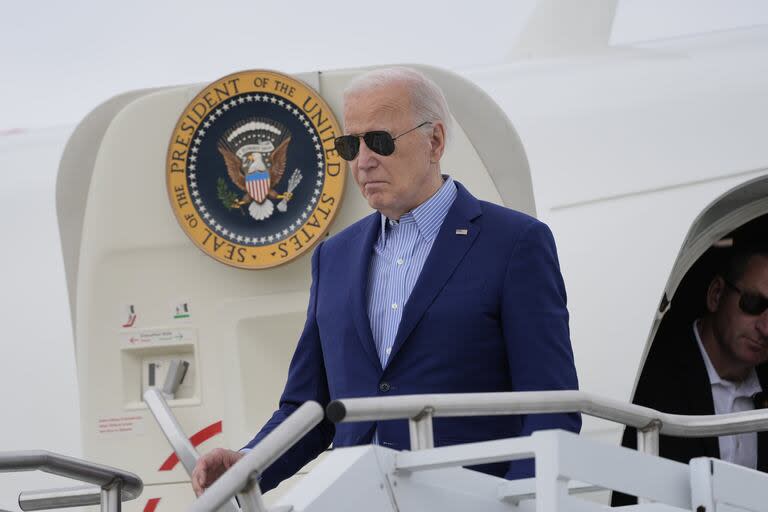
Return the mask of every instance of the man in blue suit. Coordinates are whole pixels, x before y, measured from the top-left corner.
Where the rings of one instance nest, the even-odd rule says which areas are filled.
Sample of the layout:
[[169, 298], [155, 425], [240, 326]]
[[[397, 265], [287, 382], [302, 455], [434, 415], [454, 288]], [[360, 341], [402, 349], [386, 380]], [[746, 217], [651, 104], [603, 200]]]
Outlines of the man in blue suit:
[[[317, 246], [312, 259], [312, 283], [306, 323], [293, 358], [279, 409], [246, 448], [251, 448], [308, 399], [327, 405], [332, 399], [429, 393], [455, 393], [578, 389], [569, 336], [566, 294], [550, 229], [530, 216], [474, 198], [462, 185], [441, 174], [440, 163], [445, 147], [451, 118], [443, 94], [435, 84], [414, 69], [392, 68], [370, 72], [351, 83], [344, 96], [345, 135], [336, 139], [336, 151], [349, 162], [356, 183], [375, 212]], [[373, 442], [399, 450], [410, 449], [407, 421], [392, 421], [333, 424], [325, 420], [262, 474], [261, 489], [270, 490], [332, 444], [340, 447]], [[576, 413], [543, 415], [443, 418], [433, 421], [436, 446], [528, 435], [536, 430], [558, 428], [579, 432], [581, 419]], [[242, 452], [216, 449], [200, 459], [191, 480], [198, 495], [242, 456]], [[533, 476], [532, 461], [477, 466], [473, 469], [508, 478]]]

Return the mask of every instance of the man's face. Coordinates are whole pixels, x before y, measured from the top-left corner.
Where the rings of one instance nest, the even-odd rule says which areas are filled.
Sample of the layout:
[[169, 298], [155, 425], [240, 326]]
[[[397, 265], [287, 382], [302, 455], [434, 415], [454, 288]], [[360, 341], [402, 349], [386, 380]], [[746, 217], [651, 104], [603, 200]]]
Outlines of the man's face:
[[[383, 156], [371, 151], [361, 138], [359, 154], [350, 163], [353, 176], [368, 204], [390, 218], [397, 219], [429, 198], [439, 187], [441, 182], [438, 163], [444, 147], [444, 129], [441, 123], [437, 123], [404, 135], [395, 141], [395, 152], [388, 156]], [[409, 92], [404, 84], [396, 83], [372, 88], [348, 97], [345, 103], [344, 114], [345, 134], [361, 134], [371, 131], [385, 131], [395, 137], [422, 123], [424, 119], [415, 119], [411, 112]]]
[[[730, 364], [746, 368], [751, 368], [768, 360], [768, 310], [759, 315], [751, 315], [743, 312], [739, 305], [741, 294], [726, 284], [722, 277], [717, 277], [710, 287], [708, 298], [708, 305], [713, 318], [713, 330], [722, 355]], [[753, 255], [749, 260], [743, 276], [736, 282], [732, 284], [744, 293], [758, 293], [764, 297], [768, 297], [768, 257], [761, 255]]]

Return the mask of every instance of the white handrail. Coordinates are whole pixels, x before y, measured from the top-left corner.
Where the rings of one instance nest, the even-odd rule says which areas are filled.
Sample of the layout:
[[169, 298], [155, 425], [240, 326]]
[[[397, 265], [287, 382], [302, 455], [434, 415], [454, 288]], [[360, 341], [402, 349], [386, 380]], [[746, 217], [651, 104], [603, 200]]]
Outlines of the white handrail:
[[416, 419], [430, 408], [432, 417], [579, 412], [644, 430], [658, 422], [659, 432], [668, 435], [686, 437], [706, 437], [768, 430], [768, 410], [757, 410], [718, 415], [691, 416], [665, 413], [646, 407], [621, 402], [580, 391], [539, 391], [531, 392], [476, 393], [468, 394], [433, 394], [344, 399], [332, 401], [327, 408], [328, 418], [334, 422], [368, 421], [398, 419]]
[[[720, 415], [692, 416], [663, 413], [650, 408], [621, 402], [580, 391], [554, 391], [454, 394], [433, 394], [343, 399], [332, 401], [326, 409], [327, 418], [335, 423], [342, 422], [408, 419], [411, 432], [412, 451], [432, 447], [432, 418], [437, 417], [503, 415], [549, 413], [582, 413], [638, 428], [639, 449], [648, 453], [658, 453], [658, 433], [686, 437], [702, 437], [768, 430], [768, 410], [758, 410]], [[211, 512], [242, 489], [251, 487], [261, 497], [255, 478], [273, 462], [322, 420], [322, 410], [316, 402], [306, 402], [218, 480], [189, 508], [187, 512]], [[259, 500], [245, 510], [265, 510]]]
[[[44, 510], [52, 508], [63, 508], [78, 507], [101, 504], [101, 488], [97, 486], [78, 486], [69, 488], [49, 489], [41, 489], [33, 491], [25, 491], [20, 493], [18, 499], [21, 510]], [[54, 507], [49, 505], [53, 503]]]
[[562, 391], [507, 392], [491, 393], [402, 395], [389, 397], [349, 398], [332, 401], [326, 408], [328, 419], [334, 422], [371, 421], [401, 419], [408, 419], [411, 438], [411, 450], [432, 448], [432, 436], [424, 433], [425, 428], [431, 431], [432, 417], [527, 414], [546, 413], [581, 413], [612, 421], [637, 428], [638, 449], [646, 453], [658, 455], [659, 433], [683, 437], [706, 437], [768, 430], [768, 410], [757, 410], [726, 414], [693, 416], [664, 413], [650, 408], [621, 402], [581, 391], [568, 390]]
[[41, 450], [31, 451], [0, 452], [0, 472], [31, 471], [36, 470], [67, 477], [95, 485], [99, 487], [83, 487], [37, 491], [19, 494], [19, 507], [25, 511], [98, 504], [102, 503], [102, 510], [106, 512], [119, 512], [121, 502], [137, 498], [143, 490], [142, 480], [135, 474], [111, 467]]
[[156, 388], [150, 388], [144, 394], [144, 400], [152, 413], [166, 438], [181, 462], [181, 463], [190, 477], [199, 457], [197, 452], [173, 414], [160, 390]]

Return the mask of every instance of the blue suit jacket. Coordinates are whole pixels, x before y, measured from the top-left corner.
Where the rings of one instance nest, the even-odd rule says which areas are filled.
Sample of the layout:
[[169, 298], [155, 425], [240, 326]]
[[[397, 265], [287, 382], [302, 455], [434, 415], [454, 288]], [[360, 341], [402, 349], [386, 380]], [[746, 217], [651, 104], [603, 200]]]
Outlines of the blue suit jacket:
[[[458, 194], [446, 217], [405, 308], [387, 366], [383, 369], [377, 356], [367, 314], [366, 287], [372, 249], [380, 230], [380, 214], [370, 215], [317, 246], [312, 259], [312, 283], [306, 323], [294, 355], [279, 409], [247, 447], [252, 447], [304, 402], [312, 399], [325, 406], [331, 399], [416, 394], [578, 389], [569, 336], [566, 296], [552, 236], [546, 225], [524, 214], [476, 199], [457, 183]], [[337, 447], [369, 443], [376, 427], [380, 444], [401, 450], [410, 448], [407, 420], [332, 424], [325, 420], [269, 468], [262, 477], [261, 488], [266, 491], [293, 474], [332, 443]], [[578, 414], [547, 414], [543, 415], [448, 418], [434, 419], [434, 437], [436, 446], [527, 435], [536, 430], [558, 428], [579, 432], [581, 422]], [[533, 476], [532, 460], [474, 467], [481, 471], [509, 478]], [[456, 234], [457, 229], [468, 229], [468, 235]]]

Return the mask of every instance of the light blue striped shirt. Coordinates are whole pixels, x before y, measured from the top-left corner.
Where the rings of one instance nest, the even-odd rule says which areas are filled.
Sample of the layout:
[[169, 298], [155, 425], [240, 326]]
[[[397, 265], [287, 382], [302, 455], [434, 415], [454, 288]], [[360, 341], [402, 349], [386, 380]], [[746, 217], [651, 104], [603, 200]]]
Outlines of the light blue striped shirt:
[[381, 230], [370, 263], [367, 290], [367, 308], [373, 337], [382, 368], [386, 366], [402, 316], [403, 309], [419, 276], [439, 230], [457, 194], [456, 186], [451, 177], [447, 177], [440, 189], [428, 200], [396, 221], [391, 221], [381, 214]]

